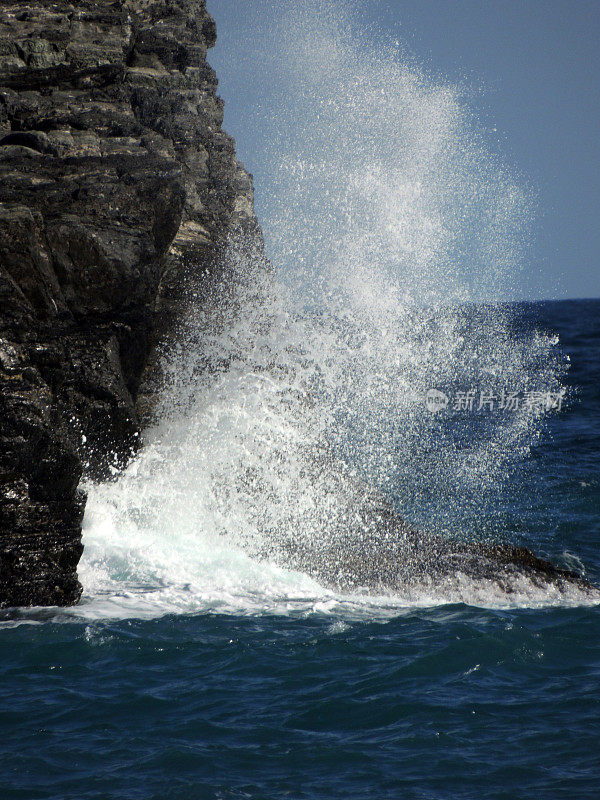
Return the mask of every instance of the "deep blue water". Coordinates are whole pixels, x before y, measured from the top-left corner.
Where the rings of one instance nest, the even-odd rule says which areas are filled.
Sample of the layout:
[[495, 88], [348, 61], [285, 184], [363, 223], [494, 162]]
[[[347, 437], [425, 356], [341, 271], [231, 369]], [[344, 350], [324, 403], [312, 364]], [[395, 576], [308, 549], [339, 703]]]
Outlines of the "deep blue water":
[[[0, 797], [25, 799], [202, 798], [400, 798], [426, 800], [501, 798], [599, 798], [600, 788], [600, 607], [492, 610], [456, 605], [403, 611], [391, 618], [353, 621], [324, 613], [286, 615], [175, 614], [147, 621], [58, 621], [52, 610], [36, 615], [37, 624], [7, 624], [0, 631]], [[521, 307], [523, 322], [558, 332], [573, 365], [567, 380], [579, 391], [563, 412], [549, 418], [549, 434], [535, 447], [530, 464], [501, 512], [511, 535], [556, 558], [578, 557], [592, 580], [600, 581], [600, 301], [576, 301]]]

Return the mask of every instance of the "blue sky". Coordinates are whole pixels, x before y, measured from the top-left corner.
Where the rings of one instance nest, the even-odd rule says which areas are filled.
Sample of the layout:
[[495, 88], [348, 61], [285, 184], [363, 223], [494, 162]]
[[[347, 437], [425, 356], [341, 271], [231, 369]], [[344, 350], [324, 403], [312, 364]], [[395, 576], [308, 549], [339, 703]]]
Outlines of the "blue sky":
[[[600, 297], [600, 239], [598, 217], [600, 206], [600, 102], [600, 2], [596, 0], [475, 0], [356, 0], [354, 20], [363, 47], [378, 49], [391, 40], [398, 41], [406, 59], [418, 65], [437, 82], [462, 86], [465, 101], [475, 114], [489, 150], [498, 157], [534, 201], [519, 295], [529, 298]], [[273, 166], [273, 142], [281, 133], [276, 121], [281, 104], [290, 104], [295, 88], [283, 63], [281, 48], [270, 47], [271, 31], [283, 23], [284, 15], [304, 4], [301, 0], [209, 0], [208, 5], [217, 22], [219, 42], [208, 58], [220, 77], [220, 93], [226, 101], [225, 128], [236, 137], [239, 156], [255, 177], [259, 218], [268, 220], [277, 194]]]

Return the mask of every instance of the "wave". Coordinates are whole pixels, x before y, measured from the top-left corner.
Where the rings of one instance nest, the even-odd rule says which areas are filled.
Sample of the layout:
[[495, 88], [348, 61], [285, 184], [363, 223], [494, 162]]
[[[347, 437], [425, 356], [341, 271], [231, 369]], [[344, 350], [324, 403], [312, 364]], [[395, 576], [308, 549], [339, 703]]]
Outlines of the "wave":
[[510, 597], [496, 581], [456, 574], [452, 580], [434, 579], [385, 595], [325, 588], [307, 573], [295, 570], [290, 551], [324, 552], [340, 530], [352, 527], [357, 508], [372, 491], [386, 498], [403, 517], [423, 530], [482, 540], [499, 534], [493, 509], [499, 491], [511, 481], [543, 430], [544, 410], [523, 406], [508, 413], [431, 414], [422, 399], [432, 389], [451, 395], [460, 391], [560, 394], [566, 362], [555, 337], [515, 330], [512, 308], [501, 301], [514, 293], [530, 227], [531, 201], [486, 146], [486, 138], [457, 87], [433, 80], [406, 60], [395, 42], [374, 45], [358, 30], [351, 7], [335, 2], [325, 12], [309, 1], [269, 32], [271, 53], [291, 91], [279, 104], [276, 122], [280, 134], [268, 145], [274, 195], [264, 229], [274, 273], [232, 243], [211, 305], [191, 295], [178, 346], [163, 353], [165, 382], [155, 422], [136, 458], [111, 482], [91, 486], [84, 524], [84, 554], [79, 571], [85, 598], [74, 614], [86, 616], [148, 616], [179, 612], [388, 614], [407, 606], [455, 602], [503, 606], [582, 602], [580, 593], [538, 586], [523, 576], [515, 576]]

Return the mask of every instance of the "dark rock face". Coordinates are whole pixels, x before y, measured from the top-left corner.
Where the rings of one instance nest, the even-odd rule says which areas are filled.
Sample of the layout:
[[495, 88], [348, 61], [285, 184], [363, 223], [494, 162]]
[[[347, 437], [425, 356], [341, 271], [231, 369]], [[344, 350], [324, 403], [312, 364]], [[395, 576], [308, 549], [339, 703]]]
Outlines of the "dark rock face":
[[216, 270], [216, 255], [234, 231], [243, 230], [261, 244], [253, 209], [251, 178], [236, 160], [234, 140], [221, 130], [223, 105], [216, 94], [217, 80], [205, 57], [216, 39], [215, 27], [203, 0], [34, 0], [0, 0], [0, 463], [0, 605], [71, 605], [81, 596], [75, 569], [81, 554], [81, 525], [86, 497], [77, 489], [84, 469], [93, 477], [105, 476], [112, 465], [125, 462], [135, 448], [140, 428], [138, 407], [151, 405], [152, 388], [138, 398], [143, 372], [153, 373], [151, 350], [159, 332], [164, 335], [175, 322], [189, 273]]

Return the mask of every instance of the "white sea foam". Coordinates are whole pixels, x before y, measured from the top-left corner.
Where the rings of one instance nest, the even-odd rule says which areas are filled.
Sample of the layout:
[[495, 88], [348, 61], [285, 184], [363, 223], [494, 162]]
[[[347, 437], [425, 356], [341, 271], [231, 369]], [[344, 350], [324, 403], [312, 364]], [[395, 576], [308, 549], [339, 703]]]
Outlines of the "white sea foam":
[[138, 456], [115, 481], [90, 487], [84, 526], [84, 551], [79, 573], [85, 590], [82, 604], [71, 613], [91, 619], [195, 612], [329, 614], [354, 617], [398, 614], [402, 608], [459, 601], [484, 606], [540, 605], [583, 601], [574, 589], [571, 596], [516, 578], [510, 598], [494, 582], [461, 577], [381, 598], [362, 592], [344, 595], [324, 588], [307, 575], [282, 567], [290, 540], [316, 548], [349, 516], [363, 488], [356, 474], [388, 493], [408, 520], [431, 529], [481, 531], [489, 525], [488, 504], [540, 433], [540, 419], [528, 411], [482, 418], [464, 414], [459, 435], [449, 419], [430, 414], [417, 398], [431, 388], [472, 387], [495, 391], [558, 390], [562, 368], [555, 341], [539, 334], [518, 338], [510, 332], [509, 315], [501, 305], [480, 303], [509, 296], [521, 262], [530, 209], [526, 195], [487, 151], [484, 137], [455, 87], [434, 81], [404, 61], [399, 49], [383, 43], [376, 51], [358, 35], [351, 13], [336, 1], [324, 13], [311, 1], [285, 19], [269, 43], [291, 88], [277, 114], [281, 134], [272, 145], [277, 213], [264, 222], [277, 277], [270, 281], [253, 261], [238, 258], [235, 311], [218, 303], [213, 315], [190, 299], [190, 313], [178, 349], [165, 355], [167, 382], [157, 420]]

